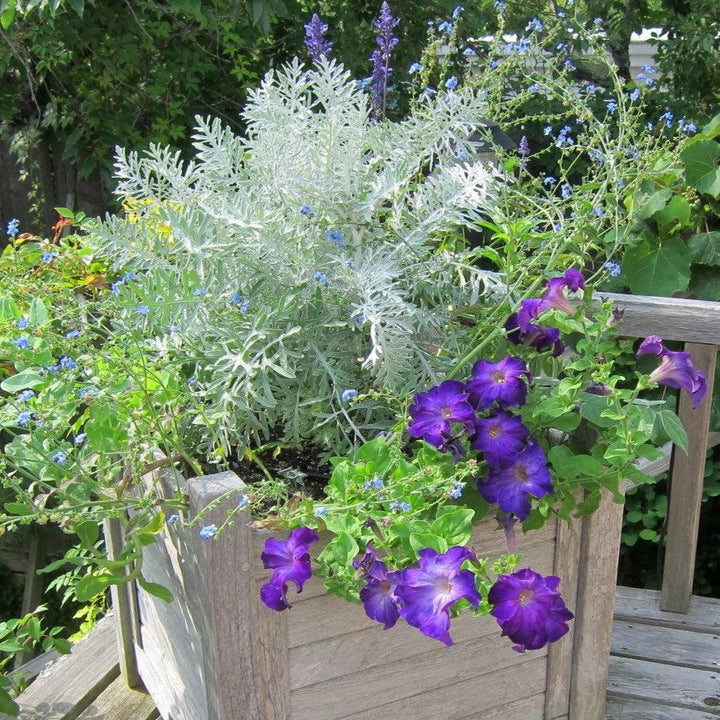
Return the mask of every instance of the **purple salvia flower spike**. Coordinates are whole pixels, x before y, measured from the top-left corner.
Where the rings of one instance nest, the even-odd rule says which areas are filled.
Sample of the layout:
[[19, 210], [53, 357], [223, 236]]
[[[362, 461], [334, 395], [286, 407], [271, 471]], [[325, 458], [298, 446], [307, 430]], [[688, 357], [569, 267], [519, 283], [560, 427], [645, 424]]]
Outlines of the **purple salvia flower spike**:
[[475, 554], [464, 546], [456, 546], [441, 554], [430, 548], [421, 549], [418, 553], [419, 559], [418, 567], [406, 567], [400, 574], [400, 581], [396, 588], [395, 594], [400, 603], [400, 614], [408, 624], [419, 629], [423, 634], [439, 640], [448, 646], [453, 644], [449, 634], [450, 626], [450, 607], [461, 598], [465, 599], [476, 609], [481, 599], [475, 583], [475, 576], [470, 570], [460, 570], [461, 566], [466, 560], [475, 559]]
[[526, 165], [526, 159], [530, 153], [530, 149], [529, 142], [527, 137], [523, 135], [520, 140], [518, 146], [518, 156], [521, 158], [523, 167]]
[[502, 629], [502, 636], [508, 636], [516, 645], [512, 648], [518, 652], [540, 648], [561, 638], [569, 629], [567, 622], [574, 617], [565, 605], [557, 589], [561, 580], [555, 576], [544, 577], [527, 567], [508, 575], [501, 575], [488, 594], [488, 602], [494, 606], [491, 612]]
[[377, 123], [384, 118], [385, 114], [388, 80], [392, 73], [390, 58], [393, 48], [397, 45], [398, 39], [393, 36], [393, 31], [399, 22], [399, 19], [393, 17], [389, 4], [385, 0], [382, 4], [379, 17], [373, 21], [374, 26], [378, 29], [379, 33], [376, 39], [378, 46], [371, 58], [373, 62], [372, 85], [373, 118]]
[[318, 63], [321, 57], [329, 57], [332, 45], [333, 44], [324, 37], [328, 29], [328, 24], [323, 22], [317, 14], [313, 14], [310, 22], [304, 25], [306, 36], [305, 43], [311, 58], [314, 63]]
[[530, 513], [531, 507], [529, 495], [539, 498], [554, 492], [551, 476], [547, 467], [545, 454], [535, 441], [530, 440], [522, 451], [515, 458], [512, 464], [504, 468], [490, 468], [487, 479], [478, 479], [477, 484], [479, 494], [489, 503], [497, 503], [501, 511], [513, 514], [521, 520], [525, 520]]
[[286, 601], [287, 582], [294, 582], [297, 592], [301, 592], [304, 584], [312, 575], [309, 547], [320, 539], [316, 531], [303, 526], [291, 531], [287, 540], [283, 541], [273, 538], [267, 538], [261, 557], [265, 568], [273, 568], [270, 580], [261, 587], [260, 596], [264, 603], [272, 609], [282, 610], [290, 606]]

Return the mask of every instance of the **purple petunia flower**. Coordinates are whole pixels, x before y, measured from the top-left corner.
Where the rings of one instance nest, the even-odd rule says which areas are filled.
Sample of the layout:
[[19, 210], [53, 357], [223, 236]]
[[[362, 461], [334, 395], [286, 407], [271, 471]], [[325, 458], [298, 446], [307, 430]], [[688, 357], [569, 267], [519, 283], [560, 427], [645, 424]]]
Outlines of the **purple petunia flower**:
[[585, 287], [584, 276], [577, 270], [570, 268], [560, 277], [549, 280], [546, 285], [547, 290], [542, 297], [539, 309], [539, 314], [551, 308], [560, 310], [572, 316], [576, 312], [576, 308], [570, 303], [567, 297], [566, 291], [577, 292]]
[[373, 21], [374, 26], [378, 29], [379, 33], [376, 39], [378, 47], [373, 53], [371, 58], [373, 63], [372, 86], [373, 119], [378, 122], [384, 119], [388, 79], [391, 75], [390, 56], [393, 49], [398, 43], [398, 39], [393, 36], [393, 31], [399, 22], [399, 19], [393, 17], [389, 4], [384, 0], [382, 4], [379, 17]]
[[488, 409], [495, 405], [504, 408], [524, 405], [527, 393], [527, 381], [531, 377], [525, 362], [520, 358], [513, 356], [508, 356], [497, 363], [493, 363], [484, 359], [477, 361], [473, 367], [472, 375], [467, 385], [471, 405], [478, 411]]
[[453, 380], [447, 380], [425, 392], [416, 394], [414, 403], [409, 407], [409, 413], [412, 420], [408, 427], [409, 434], [415, 438], [421, 438], [438, 449], [447, 450], [452, 439], [452, 423], [462, 423], [470, 435], [474, 432], [475, 413], [474, 409], [468, 400], [469, 390], [464, 384]]
[[691, 360], [691, 353], [684, 351], [670, 351], [664, 345], [661, 338], [657, 336], [649, 336], [641, 344], [637, 352], [638, 357], [648, 354], [654, 355], [661, 358], [661, 364], [649, 376], [652, 381], [676, 389], [684, 389], [690, 394], [693, 400], [693, 407], [697, 407], [707, 392], [707, 381], [704, 373], [695, 369]]
[[508, 575], [501, 575], [488, 593], [488, 602], [494, 606], [491, 612], [502, 629], [502, 636], [508, 636], [516, 645], [512, 648], [518, 652], [540, 648], [561, 638], [569, 629], [567, 622], [574, 617], [565, 605], [557, 589], [561, 579], [555, 576], [544, 577], [529, 568], [525, 568]]
[[360, 598], [362, 602], [367, 616], [371, 619], [383, 624], [383, 629], [387, 630], [395, 625], [400, 616], [395, 591], [400, 578], [400, 572], [396, 571], [388, 572], [386, 564], [378, 559], [377, 554], [372, 545], [368, 545], [364, 556], [359, 560], [354, 560], [353, 565], [356, 569], [356, 576], [365, 578], [366, 584], [360, 591]]
[[273, 538], [267, 538], [261, 557], [265, 568], [273, 568], [270, 580], [261, 587], [260, 598], [270, 608], [279, 611], [290, 607], [286, 600], [287, 582], [294, 582], [297, 592], [301, 593], [304, 583], [312, 576], [309, 547], [320, 539], [316, 531], [304, 526], [292, 530], [287, 540], [283, 541]]
[[511, 415], [506, 412], [499, 412], [487, 418], [477, 420], [477, 430], [471, 441], [472, 448], [482, 452], [488, 465], [493, 468], [504, 468], [512, 465], [518, 454], [524, 449], [529, 437], [529, 430], [523, 423], [520, 417]]
[[478, 479], [477, 484], [480, 495], [489, 503], [497, 503], [502, 511], [512, 513], [521, 520], [525, 520], [530, 512], [531, 506], [528, 494], [539, 498], [554, 492], [551, 477], [546, 462], [545, 454], [535, 441], [530, 440], [522, 451], [517, 455], [512, 464], [504, 468], [490, 467], [487, 479]]
[[461, 566], [466, 560], [475, 559], [475, 554], [464, 546], [454, 546], [445, 553], [439, 555], [436, 550], [429, 548], [418, 550], [419, 566], [406, 568], [400, 572], [400, 581], [394, 592], [400, 603], [399, 613], [408, 624], [419, 629], [423, 634], [439, 640], [448, 646], [454, 644], [449, 634], [450, 626], [450, 607], [461, 598], [466, 599], [474, 608], [478, 607], [481, 598], [475, 583], [475, 576], [470, 570], [460, 570]]
[[313, 14], [310, 22], [304, 25], [305, 32], [306, 36], [305, 43], [311, 58], [314, 63], [318, 63], [321, 57], [329, 57], [332, 45], [333, 44], [324, 37], [328, 29], [328, 24], [323, 22], [317, 14]]

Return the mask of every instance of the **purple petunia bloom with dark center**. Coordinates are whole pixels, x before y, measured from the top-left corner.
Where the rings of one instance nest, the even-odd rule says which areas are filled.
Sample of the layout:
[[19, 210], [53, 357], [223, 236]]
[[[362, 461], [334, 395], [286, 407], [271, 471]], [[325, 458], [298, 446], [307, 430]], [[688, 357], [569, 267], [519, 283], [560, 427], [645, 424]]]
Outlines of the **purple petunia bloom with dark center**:
[[301, 592], [304, 584], [312, 575], [309, 549], [311, 545], [319, 540], [317, 532], [304, 526], [292, 530], [287, 540], [283, 541], [273, 538], [268, 538], [265, 542], [264, 550], [261, 555], [264, 567], [273, 569], [270, 580], [261, 587], [260, 598], [271, 609], [280, 611], [290, 607], [286, 600], [287, 582], [294, 582], [297, 592]]
[[475, 411], [468, 400], [469, 390], [462, 382], [447, 380], [425, 392], [416, 394], [414, 403], [409, 407], [409, 413], [412, 420], [408, 427], [409, 434], [415, 438], [421, 438], [438, 449], [445, 450], [452, 447], [452, 423], [459, 423], [464, 425], [469, 435], [473, 433], [475, 428]]
[[366, 583], [359, 593], [366, 613], [369, 618], [383, 624], [383, 629], [387, 630], [395, 625], [400, 616], [395, 592], [400, 576], [400, 571], [388, 572], [386, 564], [377, 558], [377, 554], [372, 545], [368, 545], [364, 556], [359, 560], [352, 561], [358, 575], [365, 578]]
[[513, 356], [509, 356], [495, 363], [485, 360], [478, 360], [473, 367], [471, 379], [467, 382], [467, 388], [470, 393], [469, 399], [474, 408], [479, 411], [488, 409], [496, 405], [502, 408], [524, 405], [527, 393], [527, 381], [531, 377], [525, 362], [520, 358]]
[[512, 464], [504, 468], [495, 468], [491, 466], [486, 479], [477, 479], [477, 486], [480, 494], [488, 503], [497, 503], [502, 511], [513, 514], [521, 520], [527, 519], [531, 509], [529, 495], [539, 498], [554, 492], [551, 476], [547, 466], [544, 452], [535, 441], [530, 440], [522, 451], [515, 458]]
[[637, 352], [638, 357], [649, 354], [654, 355], [661, 358], [661, 363], [649, 376], [651, 381], [676, 389], [684, 389], [691, 395], [693, 402], [693, 407], [697, 407], [707, 392], [707, 381], [704, 373], [695, 369], [691, 360], [691, 353], [686, 351], [670, 351], [664, 345], [661, 338], [657, 336], [649, 336], [641, 344]]
[[544, 577], [527, 567], [508, 575], [501, 575], [488, 593], [488, 601], [493, 607], [491, 612], [502, 629], [502, 635], [508, 637], [517, 644], [512, 648], [518, 652], [542, 648], [548, 643], [558, 641], [569, 629], [567, 624], [574, 616], [565, 605], [557, 589], [561, 579], [555, 576]]
[[518, 454], [524, 449], [529, 437], [529, 430], [523, 423], [520, 417], [511, 415], [506, 412], [498, 412], [490, 417], [476, 420], [477, 430], [471, 441], [472, 448], [482, 452], [487, 463], [493, 468], [504, 468], [512, 465]]
[[475, 583], [475, 576], [470, 570], [460, 570], [463, 563], [476, 557], [474, 553], [464, 546], [454, 546], [445, 553], [439, 555], [436, 550], [429, 548], [418, 550], [419, 562], [418, 567], [408, 567], [400, 572], [400, 581], [394, 592], [400, 603], [399, 613], [408, 624], [419, 629], [423, 634], [441, 641], [448, 646], [454, 644], [449, 634], [450, 626], [450, 607], [461, 598], [467, 600], [476, 610], [481, 599]]
[[[324, 37], [328, 29], [328, 24], [323, 22], [317, 14], [313, 14], [310, 22], [304, 25], [306, 37], [305, 44], [313, 62], [316, 63], [323, 57], [329, 57], [332, 45], [333, 44]], [[307, 214], [312, 217], [312, 214], [307, 206], [302, 206], [307, 209]]]

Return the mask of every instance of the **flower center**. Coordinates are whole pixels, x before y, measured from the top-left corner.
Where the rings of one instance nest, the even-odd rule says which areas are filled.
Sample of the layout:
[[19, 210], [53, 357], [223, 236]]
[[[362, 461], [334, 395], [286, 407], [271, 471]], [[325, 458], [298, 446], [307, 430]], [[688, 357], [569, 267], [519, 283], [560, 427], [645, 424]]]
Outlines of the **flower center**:
[[449, 579], [445, 577], [440, 577], [435, 580], [435, 585], [439, 592], [446, 594], [451, 593], [452, 589], [452, 585]]
[[523, 482], [528, 479], [528, 475], [526, 467], [522, 465], [516, 465], [514, 469], [514, 473], [517, 479]]
[[528, 604], [532, 599], [534, 595], [533, 591], [529, 589], [524, 589], [518, 597], [518, 602], [524, 606]]
[[499, 385], [505, 383], [505, 376], [504, 372], [498, 370], [492, 374], [491, 378], [494, 383]]
[[452, 410], [448, 407], [443, 407], [441, 411], [441, 415], [443, 419], [449, 419], [452, 415]]
[[501, 434], [501, 426], [498, 424], [494, 424], [496, 425], [491, 426], [488, 432], [489, 436], [494, 439], [494, 438], [499, 437], [497, 436]]

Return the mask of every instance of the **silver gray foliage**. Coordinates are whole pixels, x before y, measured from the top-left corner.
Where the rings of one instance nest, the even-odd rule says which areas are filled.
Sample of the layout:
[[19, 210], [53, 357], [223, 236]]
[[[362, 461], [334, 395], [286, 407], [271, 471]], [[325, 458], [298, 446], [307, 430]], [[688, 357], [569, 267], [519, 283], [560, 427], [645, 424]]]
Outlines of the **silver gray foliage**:
[[[404, 122], [371, 123], [368, 97], [340, 64], [328, 60], [308, 71], [297, 60], [270, 74], [250, 96], [242, 115], [248, 130], [242, 138], [216, 120], [197, 118], [194, 161], [187, 163], [167, 148], [153, 146], [145, 155], [117, 150], [117, 194], [133, 212], [106, 218], [95, 231], [93, 243], [119, 266], [139, 270], [137, 282], [122, 290], [127, 323], [140, 324], [133, 312], [139, 302], [151, 307], [141, 326], [163, 351], [184, 354], [195, 369], [194, 392], [203, 409], [195, 418], [207, 447], [258, 444], [279, 433], [290, 443], [313, 441], [337, 450], [365, 436], [378, 420], [367, 403], [343, 403], [342, 393], [349, 388], [404, 394], [435, 383], [467, 346], [471, 329], [456, 320], [456, 309], [475, 305], [502, 287], [498, 275], [474, 267], [467, 250], [439, 249], [464, 245], [444, 242], [488, 215], [493, 203], [496, 170], [472, 158], [477, 145], [470, 139], [486, 109], [481, 93], [466, 89], [444, 94], [418, 105]], [[167, 327], [179, 327], [168, 339]]]

